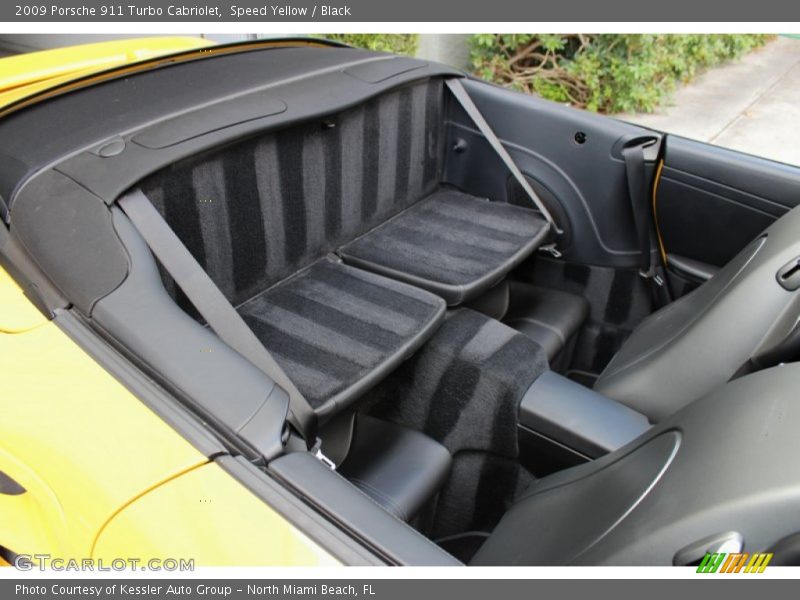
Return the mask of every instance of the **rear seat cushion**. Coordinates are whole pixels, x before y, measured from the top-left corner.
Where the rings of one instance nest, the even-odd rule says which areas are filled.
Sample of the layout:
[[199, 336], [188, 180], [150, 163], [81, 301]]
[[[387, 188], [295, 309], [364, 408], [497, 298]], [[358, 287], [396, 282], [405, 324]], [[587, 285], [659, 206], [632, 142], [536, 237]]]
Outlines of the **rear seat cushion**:
[[364, 415], [359, 415], [356, 424], [353, 442], [348, 455], [338, 471], [384, 508], [402, 520], [409, 521], [439, 491], [449, 474], [452, 460], [450, 454], [445, 447], [422, 433], [401, 426]]
[[518, 282], [510, 282], [510, 307], [503, 322], [537, 342], [545, 351], [551, 362], [583, 323], [588, 315], [589, 305], [585, 298], [561, 291]]
[[440, 298], [423, 290], [336, 262], [325, 258], [241, 305], [238, 310], [247, 323], [321, 416], [331, 414], [359, 396], [392, 370], [431, 336], [444, 316], [445, 304]]
[[492, 202], [456, 190], [443, 188], [436, 191], [418, 203], [376, 228], [339, 249], [339, 255], [348, 263], [422, 287], [439, 295], [451, 305], [456, 305], [473, 298], [496, 283], [536, 249], [550, 231], [547, 222], [535, 211], [506, 203]]

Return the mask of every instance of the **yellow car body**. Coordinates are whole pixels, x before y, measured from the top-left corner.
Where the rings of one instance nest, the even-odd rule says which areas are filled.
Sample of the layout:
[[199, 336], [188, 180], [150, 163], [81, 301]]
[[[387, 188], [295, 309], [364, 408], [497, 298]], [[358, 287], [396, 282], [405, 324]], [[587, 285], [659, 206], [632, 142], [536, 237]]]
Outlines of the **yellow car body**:
[[[131, 392], [53, 322], [37, 310], [8, 272], [0, 268], [0, 548], [6, 564], [19, 555], [48, 554], [55, 562], [50, 566], [91, 558], [107, 564], [118, 558], [126, 561], [181, 560], [196, 566], [243, 565], [313, 565], [337, 563], [329, 554], [189, 442]], [[38, 53], [0, 60], [0, 109], [69, 82], [146, 59], [208, 46], [208, 41], [198, 38], [161, 38], [108, 43]]]
[[110, 69], [188, 50], [194, 50], [211, 46], [211, 41], [196, 37], [156, 37], [130, 40], [105, 42], [23, 54], [0, 60], [0, 107], [4, 106], [21, 99], [66, 83]]

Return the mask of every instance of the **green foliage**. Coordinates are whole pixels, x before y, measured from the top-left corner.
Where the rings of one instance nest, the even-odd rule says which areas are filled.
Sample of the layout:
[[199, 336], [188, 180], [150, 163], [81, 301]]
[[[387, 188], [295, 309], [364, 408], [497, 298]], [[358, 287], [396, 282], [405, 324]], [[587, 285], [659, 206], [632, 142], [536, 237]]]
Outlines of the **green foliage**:
[[514, 34], [510, 35], [480, 34], [471, 38], [471, 60], [476, 75], [514, 89], [538, 94], [549, 99], [600, 112], [652, 111], [666, 101], [678, 83], [689, 81], [703, 69], [738, 57], [764, 44], [770, 37], [765, 35], [574, 34]]
[[416, 53], [418, 38], [417, 34], [325, 34], [320, 36], [330, 40], [336, 41], [359, 48], [363, 48], [374, 51], [394, 53], [413, 56]]

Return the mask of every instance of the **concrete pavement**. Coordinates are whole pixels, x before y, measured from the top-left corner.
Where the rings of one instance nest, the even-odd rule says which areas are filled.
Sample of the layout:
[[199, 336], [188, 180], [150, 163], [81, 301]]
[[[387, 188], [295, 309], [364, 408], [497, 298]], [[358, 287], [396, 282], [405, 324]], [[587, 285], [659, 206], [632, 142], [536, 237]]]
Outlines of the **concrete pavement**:
[[738, 61], [709, 70], [675, 92], [668, 106], [650, 114], [617, 114], [617, 118], [656, 129], [800, 166], [800, 40], [791, 38], [779, 38]]

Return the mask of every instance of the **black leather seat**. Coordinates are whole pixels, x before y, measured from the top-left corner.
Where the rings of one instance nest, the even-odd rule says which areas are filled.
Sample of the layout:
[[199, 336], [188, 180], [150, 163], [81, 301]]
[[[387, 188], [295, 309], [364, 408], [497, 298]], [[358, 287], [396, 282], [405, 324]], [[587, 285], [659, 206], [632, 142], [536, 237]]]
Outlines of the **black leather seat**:
[[359, 415], [356, 421], [354, 435], [348, 455], [338, 469], [339, 473], [388, 511], [403, 521], [409, 521], [440, 489], [448, 476], [452, 460], [451, 455], [445, 447], [422, 433], [365, 415]]
[[589, 304], [587, 300], [579, 296], [565, 292], [541, 287], [519, 282], [509, 282], [510, 290], [510, 302], [508, 310], [503, 321], [508, 325], [536, 341], [545, 351], [551, 364], [575, 334], [586, 319], [589, 311]]
[[614, 357], [595, 384], [595, 391], [625, 404], [648, 416], [651, 422], [659, 422], [694, 400], [710, 392], [742, 372], [796, 359], [798, 352], [800, 305], [800, 279], [795, 275], [800, 253], [800, 210], [794, 209], [779, 219], [757, 239], [744, 249], [710, 280], [697, 289], [650, 316], [637, 328]]

